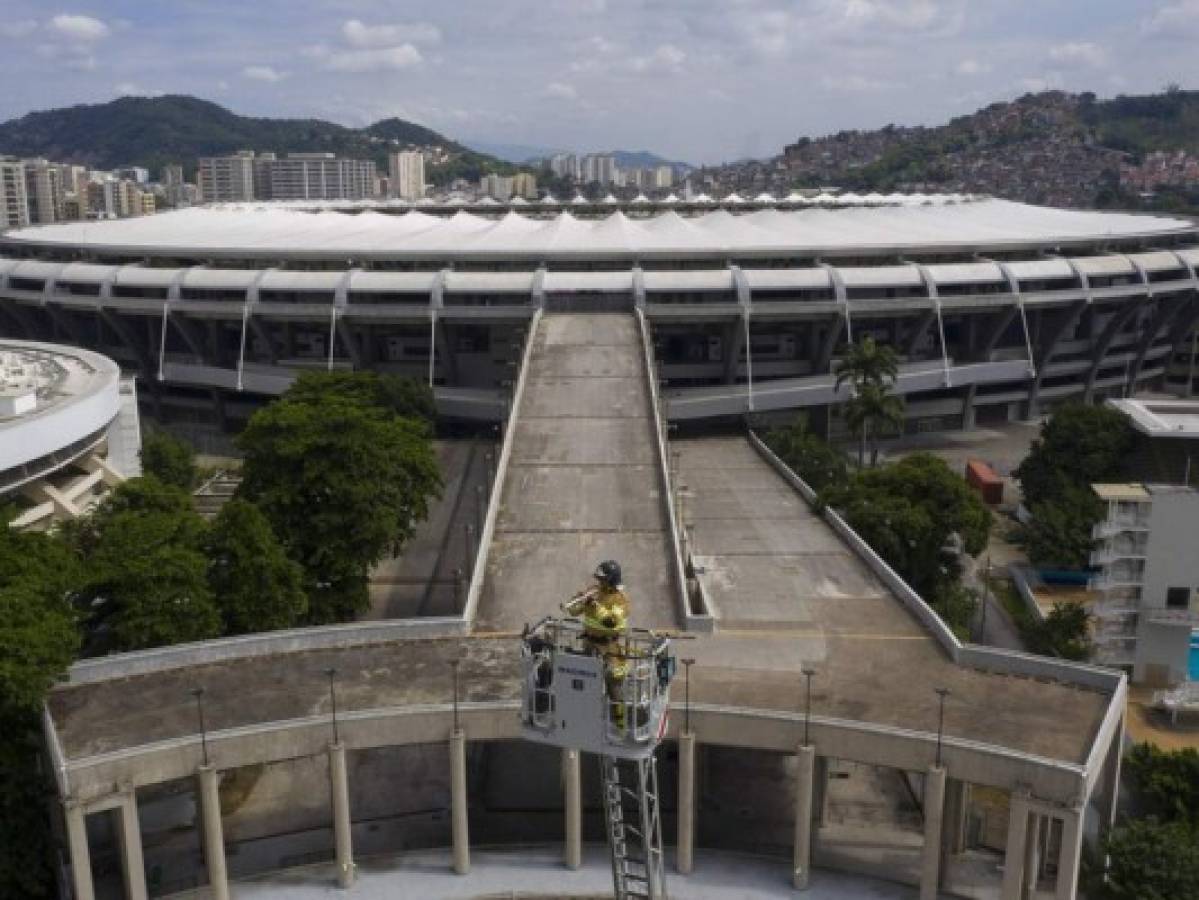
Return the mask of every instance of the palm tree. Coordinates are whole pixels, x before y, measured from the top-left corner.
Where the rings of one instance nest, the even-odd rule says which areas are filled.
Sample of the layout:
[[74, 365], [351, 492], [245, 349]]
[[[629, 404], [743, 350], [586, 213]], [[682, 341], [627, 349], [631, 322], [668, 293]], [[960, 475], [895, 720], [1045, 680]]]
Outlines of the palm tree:
[[867, 335], [859, 343], [852, 345], [848, 353], [837, 365], [835, 388], [839, 389], [848, 380], [857, 392], [865, 383], [884, 384], [894, 384], [898, 374], [898, 360], [895, 350], [889, 345], [877, 343], [872, 336]]
[[894, 349], [887, 345], [879, 344], [869, 335], [853, 347], [837, 367], [835, 388], [839, 389], [847, 381], [852, 385], [854, 394], [845, 406], [846, 424], [859, 438], [858, 469], [864, 468], [867, 442], [871, 444], [871, 466], [876, 465], [879, 451], [879, 436], [884, 426], [901, 427], [903, 420], [903, 399], [889, 393], [898, 376], [898, 361]]

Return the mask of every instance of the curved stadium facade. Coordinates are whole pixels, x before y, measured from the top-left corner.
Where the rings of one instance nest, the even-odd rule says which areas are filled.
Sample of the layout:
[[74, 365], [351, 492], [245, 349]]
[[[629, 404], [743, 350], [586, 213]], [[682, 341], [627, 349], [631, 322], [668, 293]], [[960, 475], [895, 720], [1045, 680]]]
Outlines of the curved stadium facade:
[[907, 396], [910, 428], [941, 428], [1027, 417], [1066, 397], [1096, 399], [1160, 381], [1171, 356], [1199, 318], [1195, 289], [1199, 239], [1195, 225], [1182, 220], [1044, 209], [986, 198], [873, 196], [864, 205], [766, 208], [743, 203], [725, 207], [574, 206], [543, 211], [497, 207], [205, 207], [142, 219], [43, 227], [0, 235], [0, 326], [10, 335], [80, 344], [107, 353], [140, 373], [147, 399], [209, 415], [245, 417], [252, 398], [279, 393], [298, 369], [368, 367], [433, 379], [445, 416], [494, 420], [503, 416], [521, 340], [535, 309], [642, 309], [650, 322], [669, 418], [682, 420], [828, 405], [835, 397], [830, 369], [848, 343], [868, 333], [899, 348], [903, 363], [897, 389]]
[[[870, 333], [898, 347], [912, 429], [1023, 418], [1065, 398], [1103, 396], [1154, 383], [1198, 318], [1199, 233], [1186, 221], [1041, 209], [993, 200], [891, 197], [799, 210], [798, 204], [554, 209], [206, 208], [142, 219], [28, 229], [0, 236], [0, 330], [97, 349], [142, 374], [143, 393], [166, 414], [239, 418], [305, 368], [376, 368], [431, 379], [445, 417], [503, 422], [501, 448], [467, 512], [465, 585], [454, 614], [255, 635], [80, 661], [48, 698], [45, 725], [75, 897], [95, 896], [94, 872], [123, 870], [125, 897], [164, 895], [206, 884], [221, 898], [229, 880], [334, 859], [313, 877], [353, 883], [355, 859], [433, 847], [461, 874], [479, 845], [561, 844], [567, 868], [603, 833], [595, 786], [574, 756], [519, 741], [517, 634], [573, 591], [598, 558], [621, 559], [641, 626], [688, 632], [688, 688], [677, 693], [661, 761], [665, 833], [680, 880], [707, 850], [747, 851], [773, 858], [781, 885], [806, 882], [810, 861], [920, 885], [922, 895], [1075, 898], [1082, 844], [1115, 821], [1127, 681], [1120, 672], [965, 643], [830, 510], [813, 510], [809, 490], [752, 435], [669, 440], [666, 420], [713, 420], [835, 404], [833, 365], [850, 342]], [[803, 671], [815, 671], [810, 711], [801, 702]]]

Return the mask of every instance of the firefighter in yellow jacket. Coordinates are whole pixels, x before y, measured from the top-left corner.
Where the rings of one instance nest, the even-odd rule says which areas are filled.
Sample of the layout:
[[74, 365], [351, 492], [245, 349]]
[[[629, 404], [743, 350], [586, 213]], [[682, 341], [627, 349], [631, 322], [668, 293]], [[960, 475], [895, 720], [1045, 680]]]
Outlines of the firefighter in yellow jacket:
[[594, 573], [595, 585], [577, 594], [561, 606], [565, 614], [581, 619], [585, 639], [594, 653], [603, 657], [606, 684], [611, 704], [613, 720], [618, 729], [624, 729], [624, 705], [618, 701], [623, 683], [628, 673], [629, 665], [619, 641], [628, 629], [630, 604], [624, 590], [620, 565], [614, 559], [599, 563]]

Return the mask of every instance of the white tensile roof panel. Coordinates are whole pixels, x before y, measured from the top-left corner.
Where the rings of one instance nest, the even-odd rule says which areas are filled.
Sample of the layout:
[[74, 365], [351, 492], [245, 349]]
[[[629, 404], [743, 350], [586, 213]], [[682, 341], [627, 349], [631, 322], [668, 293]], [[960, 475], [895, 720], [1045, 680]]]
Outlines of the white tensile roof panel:
[[1109, 276], [1129, 274], [1135, 274], [1135, 269], [1131, 261], [1126, 256], [1109, 255], [1106, 256], [1073, 258], [1071, 261], [1080, 272], [1089, 276]]
[[531, 294], [535, 272], [450, 272], [446, 274], [445, 291], [451, 293], [506, 293]]
[[577, 292], [631, 293], [633, 289], [633, 275], [632, 271], [598, 272], [581, 272], [560, 271], [546, 273], [543, 284], [546, 293]]
[[355, 271], [350, 274], [349, 292], [390, 293], [431, 293], [436, 279], [439, 273], [433, 272], [401, 272]]
[[899, 266], [863, 267], [838, 267], [838, 273], [847, 289], [877, 287], [908, 286], [919, 286], [923, 284], [923, 279], [918, 268], [913, 265], [903, 265]]
[[10, 278], [49, 279], [57, 275], [60, 270], [64, 268], [64, 264], [59, 262], [49, 262], [26, 260], [17, 263], [9, 272]]
[[894, 206], [844, 205], [854, 198], [819, 195], [810, 207], [793, 210], [766, 209], [744, 216], [714, 209], [682, 220], [668, 211], [631, 222], [619, 211], [603, 219], [579, 219], [562, 214], [549, 219], [536, 219], [511, 211], [499, 219], [459, 211], [448, 219], [414, 210], [392, 215], [369, 209], [354, 213], [263, 204], [196, 207], [144, 217], [98, 222], [63, 223], [7, 232], [3, 241], [99, 247], [134, 253], [153, 251], [224, 258], [225, 254], [256, 253], [261, 255], [314, 254], [351, 259], [360, 254], [432, 254], [450, 257], [494, 252], [587, 257], [595, 253], [701, 251], [711, 253], [742, 251], [785, 254], [957, 247], [1056, 244], [1074, 241], [1105, 241], [1114, 238], [1194, 233], [1195, 225], [1181, 219], [1044, 208], [995, 199], [971, 200], [945, 206], [946, 198], [922, 200], [913, 196]]
[[181, 282], [182, 287], [211, 290], [244, 290], [249, 288], [257, 277], [264, 273], [260, 271], [227, 269], [193, 268], [186, 273]]
[[648, 271], [644, 273], [644, 285], [647, 292], [682, 291], [731, 291], [734, 287], [732, 272], [726, 268], [721, 270], [669, 271]]
[[112, 266], [81, 263], [72, 263], [64, 266], [56, 277], [57, 281], [88, 284], [102, 284], [114, 276], [116, 269]]
[[1037, 260], [1010, 262], [1006, 264], [1007, 268], [1018, 281], [1073, 278], [1075, 274], [1069, 263], [1063, 259], [1041, 259]]
[[182, 269], [155, 268], [132, 265], [120, 267], [113, 285], [144, 287], [170, 287], [181, 274]]
[[831, 279], [827, 270], [820, 268], [798, 268], [796, 269], [743, 269], [742, 272], [751, 290], [819, 289], [827, 289], [831, 287]]
[[1184, 267], [1177, 254], [1166, 251], [1150, 252], [1129, 254], [1129, 258], [1147, 272], [1158, 272], [1174, 270]]
[[998, 265], [994, 263], [986, 262], [980, 263], [946, 264], [933, 264], [925, 267], [935, 284], [942, 285], [975, 284], [985, 283], [1006, 282], [1006, 278]]
[[266, 273], [259, 283], [259, 291], [296, 291], [335, 292], [345, 278], [345, 272], [315, 272], [280, 270], [274, 270]]
[[1178, 255], [1193, 267], [1199, 266], [1199, 246], [1182, 248], [1178, 251]]

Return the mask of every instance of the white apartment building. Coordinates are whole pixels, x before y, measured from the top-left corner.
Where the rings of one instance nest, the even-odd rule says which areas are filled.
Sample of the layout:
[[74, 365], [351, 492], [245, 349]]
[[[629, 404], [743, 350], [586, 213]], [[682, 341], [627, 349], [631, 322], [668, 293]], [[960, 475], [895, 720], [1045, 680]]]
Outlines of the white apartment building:
[[255, 199], [254, 172], [255, 157], [253, 151], [240, 151], [232, 156], [208, 157], [199, 159], [198, 185], [201, 198], [204, 203], [250, 201]]
[[581, 173], [579, 158], [574, 154], [556, 154], [549, 159], [548, 166], [552, 174], [557, 177], [579, 180]]
[[479, 185], [480, 194], [499, 201], [508, 201], [513, 195], [514, 182], [513, 178], [499, 175], [495, 173], [490, 173], [481, 177]]
[[0, 157], [0, 228], [16, 228], [26, 226], [30, 224], [25, 171], [23, 163], [15, 159]]
[[583, 157], [581, 168], [581, 180], [587, 183], [597, 182], [601, 184], [614, 184], [617, 170], [614, 156], [610, 154], [590, 154]]
[[182, 165], [176, 164], [171, 164], [164, 167], [162, 174], [162, 182], [165, 199], [168, 205], [176, 208], [189, 205], [189, 187], [184, 178]]
[[389, 174], [391, 195], [410, 202], [416, 202], [424, 197], [426, 189], [424, 155], [419, 151], [401, 151], [389, 155]]
[[522, 172], [513, 176], [512, 181], [512, 192], [514, 196], [522, 197], [528, 200], [532, 200], [537, 198], [537, 180], [535, 176], [529, 173]]
[[654, 171], [654, 188], [664, 189], [672, 187], [674, 182], [674, 172], [672, 167], [668, 165], [659, 165]]
[[1095, 619], [1096, 662], [1133, 669], [1133, 681], [1157, 687], [1173, 686], [1187, 679], [1192, 633], [1199, 628], [1199, 557], [1195, 535], [1199, 532], [1199, 491], [1182, 485], [1135, 484], [1093, 484], [1094, 493], [1106, 504], [1106, 515], [1094, 526], [1093, 536], [1097, 543], [1090, 560], [1101, 572], [1089, 585], [1101, 596], [1090, 610]]
[[62, 173], [60, 167], [43, 159], [24, 160], [29, 218], [31, 224], [51, 224], [64, 219], [64, 195], [62, 181]]

